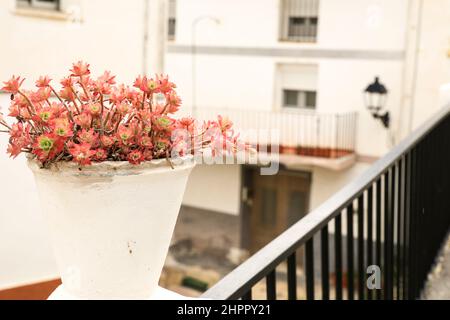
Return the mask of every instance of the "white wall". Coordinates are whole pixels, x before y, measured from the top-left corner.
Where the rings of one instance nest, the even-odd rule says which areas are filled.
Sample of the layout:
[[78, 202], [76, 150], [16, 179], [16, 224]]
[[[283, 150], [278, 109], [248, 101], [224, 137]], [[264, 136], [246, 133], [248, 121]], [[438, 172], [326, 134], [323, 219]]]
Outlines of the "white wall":
[[217, 0], [177, 0], [177, 15], [176, 44], [190, 44], [192, 37], [192, 28], [193, 22], [197, 17], [206, 16], [216, 17], [220, 20], [219, 26], [209, 20], [203, 20], [197, 24], [196, 37], [196, 44], [201, 45], [251, 47], [305, 47], [343, 49], [364, 49], [401, 50], [403, 46], [404, 29], [405, 25], [407, 0], [320, 0], [320, 9], [318, 39], [318, 44], [302, 44], [282, 43], [278, 42], [279, 10], [280, 0], [247, 0], [243, 1], [233, 0], [229, 1]]
[[[434, 113], [441, 107], [440, 94], [440, 89], [443, 84], [450, 82], [450, 0], [423, 1], [423, 3], [423, 10], [421, 20], [422, 29], [418, 49], [417, 78], [414, 91], [411, 95], [413, 98], [413, 109], [412, 128], [416, 128]], [[408, 105], [404, 106], [407, 112]]]
[[[198, 108], [238, 108], [272, 110], [274, 79], [274, 63], [272, 58], [259, 57], [203, 55], [197, 54], [196, 61], [197, 78], [196, 83], [196, 103]], [[192, 104], [192, 59], [190, 54], [169, 54], [166, 58], [166, 71], [176, 82], [184, 104], [183, 108], [190, 108]]]
[[240, 181], [241, 169], [239, 165], [204, 165], [197, 165], [192, 172], [188, 182], [183, 201], [183, 205], [193, 206], [198, 208], [236, 215], [239, 215], [240, 195]]
[[30, 85], [35, 78], [42, 74], [47, 74], [56, 79], [66, 74], [72, 62], [82, 59], [90, 63], [92, 72], [99, 75], [105, 70], [110, 70], [117, 75], [119, 80], [129, 82], [133, 80], [135, 76], [141, 73], [142, 67], [143, 38], [144, 18], [143, 8], [144, 1], [72, 0], [62, 0], [63, 9], [75, 6], [80, 6], [82, 23], [74, 25], [65, 20], [55, 20], [17, 15], [14, 10], [15, 0], [1, 1], [0, 12], [2, 48], [0, 63], [0, 79], [7, 79], [13, 74], [19, 74], [27, 78]]
[[339, 1], [331, 0], [320, 0], [320, 9], [318, 39], [319, 46], [336, 49], [357, 49], [390, 51], [403, 50], [406, 22], [408, 0], [343, 0]]
[[360, 162], [347, 170], [338, 172], [322, 168], [313, 168], [312, 173], [311, 193], [310, 202], [310, 211], [316, 208], [326, 200], [336, 193], [341, 188], [363, 173], [371, 164]]
[[[0, 134], [0, 214], [0, 289], [3, 288], [57, 277], [56, 267], [48, 237], [47, 228], [40, 211], [40, 206], [34, 181], [31, 171], [27, 168], [25, 156], [20, 156], [14, 160], [7, 157], [6, 152], [8, 138], [7, 134]], [[6, 105], [9, 99], [9, 95], [0, 95], [0, 105]]]

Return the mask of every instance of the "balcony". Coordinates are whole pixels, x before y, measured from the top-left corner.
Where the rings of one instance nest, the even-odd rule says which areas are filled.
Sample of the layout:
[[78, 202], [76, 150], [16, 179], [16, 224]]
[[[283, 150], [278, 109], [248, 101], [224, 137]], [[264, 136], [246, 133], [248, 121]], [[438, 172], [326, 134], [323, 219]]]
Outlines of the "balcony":
[[[247, 260], [206, 292], [202, 297], [217, 299], [275, 299], [286, 296], [289, 300], [304, 299], [368, 300], [375, 299], [416, 299], [421, 297], [426, 280], [449, 229], [450, 223], [450, 199], [450, 150], [447, 145], [450, 132], [450, 104], [415, 131], [384, 157], [371, 166], [364, 174], [346, 186], [316, 209], [311, 212]], [[375, 278], [374, 287], [367, 286], [368, 278], [372, 273]]]
[[196, 114], [200, 120], [214, 119], [218, 113], [233, 120], [234, 126], [246, 141], [251, 144], [259, 151], [277, 159], [288, 167], [293, 167], [305, 165], [313, 165], [336, 170], [342, 170], [352, 165], [355, 160], [356, 128], [357, 116], [356, 112], [337, 113], [333, 114], [319, 113], [307, 110], [303, 111], [274, 111], [238, 109], [199, 108]]

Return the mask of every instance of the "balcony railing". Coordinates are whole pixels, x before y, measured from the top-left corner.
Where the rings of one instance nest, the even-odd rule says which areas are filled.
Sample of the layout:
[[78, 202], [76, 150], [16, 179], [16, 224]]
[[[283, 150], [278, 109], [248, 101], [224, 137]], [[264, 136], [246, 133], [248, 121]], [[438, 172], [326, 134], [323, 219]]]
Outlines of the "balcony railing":
[[[244, 134], [244, 139], [251, 143], [256, 147], [270, 151], [271, 136], [269, 130], [273, 130], [279, 132], [279, 141], [280, 153], [284, 153], [331, 158], [336, 158], [353, 153], [355, 149], [356, 123], [357, 116], [355, 112], [342, 113], [336, 114], [324, 114], [307, 111], [290, 111], [272, 111], [241, 109], [226, 109], [202, 108], [198, 110], [198, 118], [202, 120], [206, 120], [215, 118], [217, 114], [228, 116], [233, 122], [236, 129]], [[268, 135], [261, 134], [251, 135], [245, 135], [253, 130], [259, 132], [259, 130], [269, 132]]]
[[[204, 294], [203, 298], [224, 299], [252, 299], [252, 288], [265, 280], [265, 299], [276, 299], [281, 276], [277, 282], [277, 267], [287, 266], [287, 298], [295, 300], [300, 296], [299, 292], [304, 289], [306, 299], [415, 299], [419, 297], [428, 273], [450, 226], [450, 149], [449, 145], [450, 129], [450, 104], [413, 133], [359, 177], [287, 230], [221, 280]], [[369, 289], [367, 285], [368, 266], [378, 266], [381, 272], [379, 276], [380, 289]], [[303, 268], [305, 286], [298, 285], [298, 268]]]

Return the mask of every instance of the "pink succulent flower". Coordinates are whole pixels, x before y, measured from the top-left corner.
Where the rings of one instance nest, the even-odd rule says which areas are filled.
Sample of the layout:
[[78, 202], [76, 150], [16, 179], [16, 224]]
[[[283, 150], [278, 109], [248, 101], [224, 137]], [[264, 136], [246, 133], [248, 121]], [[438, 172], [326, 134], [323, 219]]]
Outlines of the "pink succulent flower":
[[128, 161], [132, 164], [136, 164], [136, 165], [140, 163], [145, 160], [145, 159], [141, 151], [137, 150], [134, 150], [129, 153], [127, 157]]
[[109, 148], [110, 147], [115, 143], [115, 139], [109, 136], [102, 135], [100, 138], [101, 143], [105, 148]]
[[48, 87], [51, 80], [48, 76], [40, 76], [38, 80], [36, 82], [36, 87], [43, 88]]
[[102, 107], [100, 103], [89, 103], [87, 107], [87, 111], [93, 116], [98, 116], [102, 113], [101, 112]]
[[112, 85], [116, 84], [115, 80], [115, 76], [110, 74], [112, 73], [109, 71], [105, 71], [98, 79], [103, 82], [108, 83], [106, 84]]
[[4, 86], [0, 89], [9, 93], [16, 94], [17, 94], [20, 89], [21, 86], [25, 79], [21, 79], [20, 76], [15, 77], [14, 74], [8, 81], [4, 82]]
[[49, 160], [54, 159], [59, 153], [63, 151], [64, 145], [63, 141], [58, 137], [54, 134], [42, 134], [37, 138], [32, 147], [33, 147], [32, 153], [36, 155], [39, 160], [43, 162]]
[[74, 119], [75, 123], [81, 127], [81, 128], [86, 129], [90, 128], [92, 121], [92, 117], [89, 112], [84, 112], [74, 117]]
[[70, 124], [68, 119], [66, 118], [57, 118], [52, 121], [50, 126], [53, 130], [53, 133], [58, 136], [62, 138], [67, 138], [72, 136], [73, 135], [73, 131]]
[[98, 149], [92, 150], [94, 151], [93, 158], [95, 161], [99, 161], [99, 162], [103, 161], [107, 158], [107, 154], [106, 150], [100, 148]]
[[165, 94], [174, 91], [172, 90], [176, 88], [176, 86], [174, 83], [170, 82], [168, 76], [162, 75], [157, 75], [156, 78], [157, 83], [158, 81], [159, 87], [159, 91]]
[[231, 129], [231, 128], [233, 124], [229, 118], [225, 116], [226, 117], [224, 117], [220, 115], [218, 117], [218, 123], [220, 128], [222, 132], [224, 132]]
[[89, 67], [90, 65], [82, 61], [78, 61], [78, 62], [73, 64], [71, 69], [69, 70], [72, 72], [71, 76], [82, 76], [89, 75], [90, 73]]
[[72, 144], [69, 148], [69, 152], [72, 156], [73, 157], [73, 161], [83, 166], [84, 165], [89, 165], [91, 164], [91, 160], [95, 153], [95, 151], [91, 149], [91, 145], [87, 143], [83, 143], [81, 144]]
[[78, 137], [81, 143], [86, 143], [90, 145], [95, 145], [97, 142], [98, 137], [98, 133], [95, 132], [93, 128], [89, 130], [84, 129], [78, 133]]

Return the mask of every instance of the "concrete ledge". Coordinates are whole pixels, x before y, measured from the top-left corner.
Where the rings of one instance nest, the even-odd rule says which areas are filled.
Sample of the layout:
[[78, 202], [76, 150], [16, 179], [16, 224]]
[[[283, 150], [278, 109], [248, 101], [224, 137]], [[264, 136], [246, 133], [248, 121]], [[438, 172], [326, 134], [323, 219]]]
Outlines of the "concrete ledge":
[[14, 15], [26, 17], [36, 18], [52, 20], [61, 21], [67, 21], [70, 19], [70, 15], [67, 13], [59, 11], [53, 10], [40, 9], [32, 8], [19, 7], [14, 9], [13, 8], [12, 12]]

